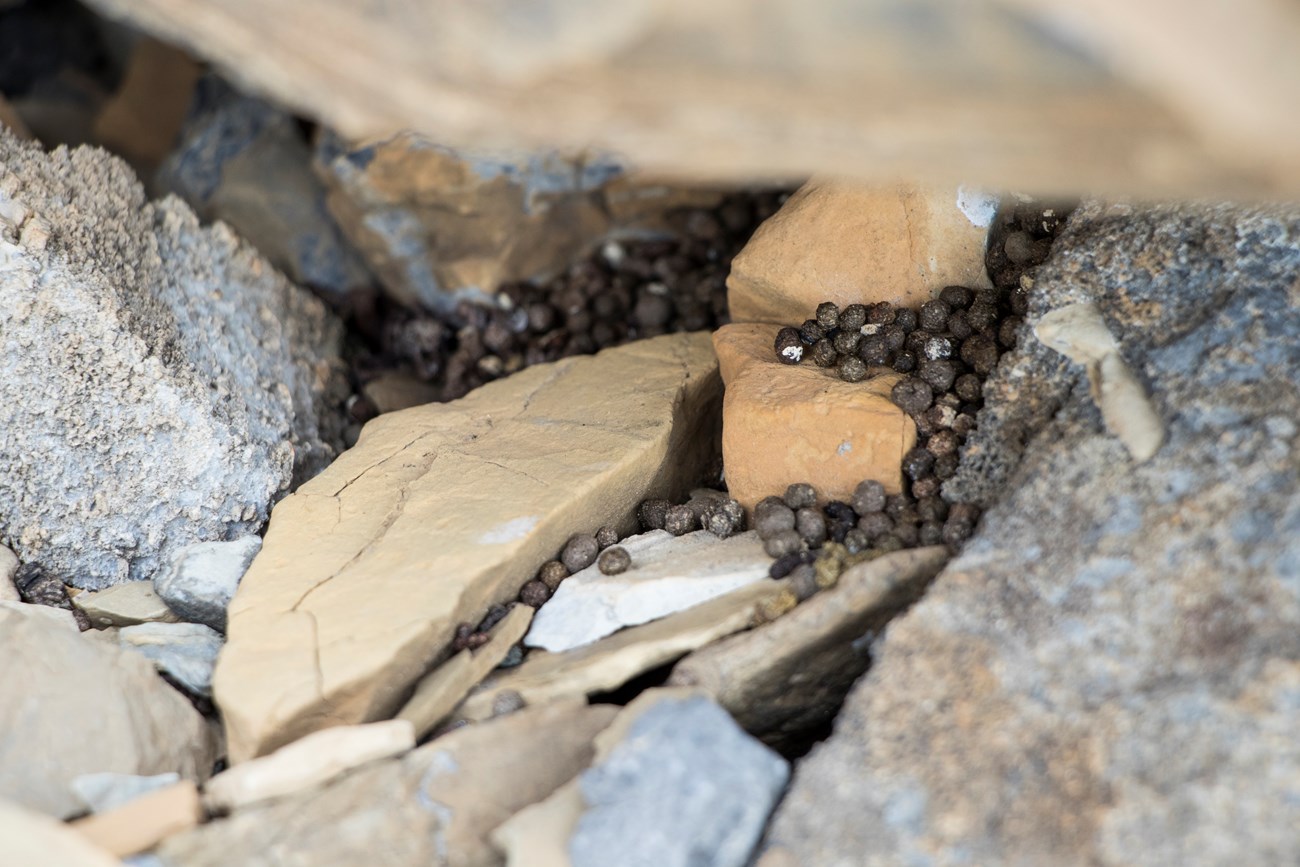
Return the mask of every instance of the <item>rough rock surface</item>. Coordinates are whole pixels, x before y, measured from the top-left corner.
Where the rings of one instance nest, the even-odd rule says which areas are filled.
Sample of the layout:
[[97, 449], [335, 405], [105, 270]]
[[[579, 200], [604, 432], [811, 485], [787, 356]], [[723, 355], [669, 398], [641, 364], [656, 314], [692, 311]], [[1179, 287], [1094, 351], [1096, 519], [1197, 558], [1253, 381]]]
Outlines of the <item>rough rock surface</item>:
[[722, 446], [729, 492], [748, 509], [765, 496], [782, 493], [790, 483], [810, 482], [823, 498], [848, 500], [857, 484], [868, 478], [880, 481], [889, 493], [899, 493], [902, 484], [901, 459], [916, 443], [916, 425], [889, 397], [900, 375], [884, 368], [874, 368], [872, 377], [856, 384], [843, 381], [833, 372], [808, 363], [792, 366], [777, 361], [773, 346], [778, 326], [735, 322], [714, 333], [714, 342], [725, 387]]
[[[1185, 206], [1144, 211], [1091, 203], [1077, 211], [1039, 274], [1033, 316], [1076, 302], [1095, 302], [1167, 428], [1168, 438], [1152, 459], [1135, 467], [1093, 406], [1083, 370], [1028, 340], [992, 386], [980, 425], [982, 463], [1001, 466], [1008, 491], [984, 517], [981, 530], [912, 610], [894, 623], [877, 649], [877, 663], [849, 697], [833, 737], [803, 762], [770, 831], [770, 844], [808, 865], [1007, 863], [1196, 865], [1288, 862], [1300, 843], [1300, 498], [1300, 282], [1300, 211]], [[1029, 438], [1023, 457], [994, 450], [998, 438]]]
[[599, 867], [610, 863], [611, 853], [619, 852], [618, 862], [629, 867], [688, 867], [702, 863], [722, 867], [744, 867], [787, 780], [790, 769], [784, 760], [745, 734], [726, 712], [706, 697], [660, 700], [637, 717], [620, 743], [580, 777], [579, 785], [586, 808], [568, 841], [573, 867]]
[[151, 576], [169, 552], [188, 543], [248, 534], [262, 527], [272, 501], [299, 479], [317, 472], [335, 453], [340, 326], [318, 301], [290, 284], [222, 225], [203, 230], [187, 207], [173, 199], [150, 205], [124, 163], [98, 150], [59, 150], [48, 154], [3, 132], [0, 136], [0, 479], [0, 541], [75, 586], [94, 588]]
[[713, 643], [687, 656], [675, 666], [667, 684], [701, 689], [726, 709], [744, 729], [777, 749], [795, 748], [835, 715], [849, 689], [870, 664], [870, 645], [891, 619], [916, 600], [948, 559], [948, 549], [939, 546], [897, 552], [846, 570], [833, 588], [824, 590], [775, 621]]
[[230, 224], [272, 262], [298, 284], [313, 287], [326, 296], [341, 300], [354, 290], [366, 288], [374, 281], [326, 208], [326, 189], [312, 170], [312, 153], [294, 117], [260, 100], [241, 95], [213, 75], [200, 81], [177, 147], [158, 172], [159, 184], [184, 198], [204, 220], [220, 219]]
[[317, 728], [383, 718], [394, 713], [419, 675], [442, 657], [459, 622], [478, 622], [491, 604], [509, 601], [577, 528], [613, 527], [632, 529], [636, 504], [647, 496], [680, 495], [703, 478], [716, 453], [720, 381], [707, 334], [665, 336], [584, 357], [533, 367], [477, 390], [462, 400], [384, 415], [366, 425], [358, 445], [277, 507], [262, 551], [245, 576], [229, 612], [229, 640], [216, 671], [215, 693], [227, 727], [231, 758], [237, 762], [271, 750]]
[[17, 556], [6, 546], [0, 544], [0, 602], [21, 602], [21, 596], [14, 582], [14, 578], [20, 565]]
[[133, 653], [87, 640], [75, 631], [41, 618], [6, 609], [0, 611], [0, 709], [0, 768], [0, 796], [57, 817], [72, 816], [83, 809], [70, 784], [81, 774], [106, 771], [148, 775], [174, 772], [198, 782], [208, 777], [216, 753], [207, 724], [184, 697], [159, 679], [149, 662]]
[[552, 652], [560, 652], [587, 645], [624, 627], [642, 624], [699, 604], [750, 583], [767, 579], [771, 561], [756, 533], [748, 532], [722, 540], [703, 529], [678, 538], [661, 529], [625, 539], [618, 544], [630, 554], [633, 563], [626, 572], [605, 576], [595, 563], [564, 580], [549, 601], [539, 610], [523, 643]]
[[978, 288], [991, 286], [983, 260], [988, 231], [997, 208], [997, 200], [966, 188], [923, 189], [907, 186], [876, 188], [843, 181], [811, 181], [791, 196], [776, 215], [764, 222], [734, 261], [727, 281], [729, 309], [734, 322], [764, 322], [796, 326], [813, 316], [818, 303], [829, 300], [841, 305], [886, 301], [901, 306], [918, 307], [946, 285], [956, 284]]
[[300, 864], [316, 867], [350, 867], [360, 864], [382, 864], [388, 867], [426, 867], [433, 864], [467, 867], [501, 863], [487, 841], [488, 832], [523, 807], [545, 797], [592, 761], [592, 738], [609, 723], [617, 709], [610, 706], [584, 707], [555, 705], [533, 709], [453, 732], [400, 758], [370, 764], [322, 788], [280, 802], [251, 807], [164, 842], [157, 851], [158, 863], [170, 867], [225, 867], [232, 864], [260, 867]]
[[190, 545], [173, 553], [164, 567], [154, 576], [153, 586], [169, 608], [186, 621], [202, 624], [223, 633], [227, 624], [227, 609], [244, 574], [261, 548], [262, 540], [256, 534], [225, 542], [204, 542]]

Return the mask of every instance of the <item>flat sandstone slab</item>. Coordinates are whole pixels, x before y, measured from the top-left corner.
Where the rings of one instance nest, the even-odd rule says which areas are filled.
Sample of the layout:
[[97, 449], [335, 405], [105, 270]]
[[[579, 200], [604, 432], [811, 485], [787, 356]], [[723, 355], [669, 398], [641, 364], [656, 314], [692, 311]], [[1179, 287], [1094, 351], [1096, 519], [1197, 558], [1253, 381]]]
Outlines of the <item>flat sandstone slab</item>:
[[764, 496], [782, 493], [790, 483], [810, 482], [823, 498], [848, 500], [857, 484], [866, 478], [880, 481], [891, 495], [902, 490], [901, 459], [916, 443], [914, 422], [890, 400], [890, 392], [901, 376], [885, 368], [872, 368], [874, 375], [859, 383], [844, 382], [831, 370], [820, 368], [808, 361], [794, 366], [777, 361], [773, 345], [779, 326], [754, 323], [732, 323], [714, 333], [714, 344], [726, 389], [722, 449], [730, 494], [749, 510]]
[[319, 728], [383, 719], [395, 712], [414, 682], [443, 654], [459, 621], [477, 622], [492, 603], [508, 601], [571, 534], [609, 524], [631, 531], [636, 503], [647, 497], [685, 494], [716, 454], [720, 382], [708, 334], [664, 336], [584, 357], [533, 367], [451, 403], [418, 407], [380, 417], [365, 427], [358, 445], [276, 507], [263, 548], [241, 583], [229, 612], [228, 642], [215, 674], [215, 695], [227, 727], [230, 758], [236, 762], [263, 754]]

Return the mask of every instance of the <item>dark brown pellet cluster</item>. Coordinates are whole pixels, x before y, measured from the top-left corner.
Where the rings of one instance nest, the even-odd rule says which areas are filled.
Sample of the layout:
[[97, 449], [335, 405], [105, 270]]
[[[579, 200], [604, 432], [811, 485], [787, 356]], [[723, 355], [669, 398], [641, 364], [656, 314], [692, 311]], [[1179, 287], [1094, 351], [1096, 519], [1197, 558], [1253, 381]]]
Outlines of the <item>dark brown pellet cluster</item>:
[[18, 567], [13, 580], [23, 602], [48, 606], [71, 611], [80, 630], [84, 632], [92, 627], [88, 617], [83, 611], [73, 605], [69, 596], [67, 586], [55, 576], [35, 563], [26, 563]]
[[[714, 209], [684, 209], [669, 216], [678, 238], [611, 242], [546, 284], [514, 283], [499, 288], [496, 306], [464, 302], [449, 316], [405, 310], [376, 299], [370, 308], [353, 311], [357, 329], [372, 345], [353, 361], [356, 377], [361, 383], [391, 369], [404, 369], [436, 387], [442, 400], [456, 399], [480, 385], [530, 366], [671, 332], [713, 329], [728, 321], [725, 282], [732, 259], [760, 223], [778, 209], [786, 194], [778, 191], [729, 195]], [[374, 411], [362, 397], [352, 416], [362, 422]]]

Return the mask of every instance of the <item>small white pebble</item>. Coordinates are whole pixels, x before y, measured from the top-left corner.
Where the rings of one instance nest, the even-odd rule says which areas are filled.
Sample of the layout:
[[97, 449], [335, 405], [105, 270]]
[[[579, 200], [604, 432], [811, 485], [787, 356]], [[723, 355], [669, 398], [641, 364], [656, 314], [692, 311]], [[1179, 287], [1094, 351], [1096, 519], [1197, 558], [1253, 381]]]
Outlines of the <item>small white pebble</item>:
[[804, 351], [802, 345], [796, 345], [787, 347], [781, 351], [782, 356], [796, 363], [802, 360]]

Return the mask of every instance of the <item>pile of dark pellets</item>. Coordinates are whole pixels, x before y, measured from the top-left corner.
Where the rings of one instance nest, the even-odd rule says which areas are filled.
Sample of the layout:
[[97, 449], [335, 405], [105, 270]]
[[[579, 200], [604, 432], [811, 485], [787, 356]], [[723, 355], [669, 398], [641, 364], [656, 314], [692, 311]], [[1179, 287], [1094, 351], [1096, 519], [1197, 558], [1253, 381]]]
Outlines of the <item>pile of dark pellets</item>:
[[1020, 337], [1036, 267], [1044, 261], [1069, 209], [1024, 201], [999, 213], [993, 227], [985, 263], [995, 286], [983, 290], [951, 285], [915, 310], [884, 303], [840, 307], [828, 301], [818, 305], [814, 318], [779, 331], [773, 347], [777, 358], [787, 365], [810, 361], [850, 383], [890, 370], [905, 375], [892, 389], [891, 398], [915, 423], [918, 443], [902, 459], [903, 491], [890, 495], [879, 481], [862, 481], [849, 502], [833, 501], [818, 505], [817, 493], [807, 484], [794, 484], [781, 496], [766, 497], [755, 509], [754, 525], [774, 562], [771, 575], [778, 578], [794, 573], [797, 595], [803, 596], [832, 581], [837, 567], [906, 548], [943, 544], [956, 551], [973, 533], [981, 511], [973, 504], [950, 501], [943, 493], [943, 483], [957, 473], [962, 447], [976, 426], [985, 381]]
[[714, 329], [729, 321], [725, 282], [732, 260], [762, 221], [777, 211], [786, 192], [730, 193], [713, 209], [685, 208], [667, 217], [676, 234], [672, 239], [611, 241], [546, 284], [512, 283], [499, 288], [496, 307], [463, 302], [448, 316], [412, 311], [373, 298], [374, 308], [353, 311], [354, 331], [361, 335], [365, 346], [355, 353], [352, 364], [357, 394], [349, 404], [356, 421], [366, 421], [375, 411], [360, 393], [360, 385], [383, 373], [401, 369], [435, 386], [441, 400], [454, 400], [481, 385], [531, 365], [594, 352], [635, 340], [669, 333]]

